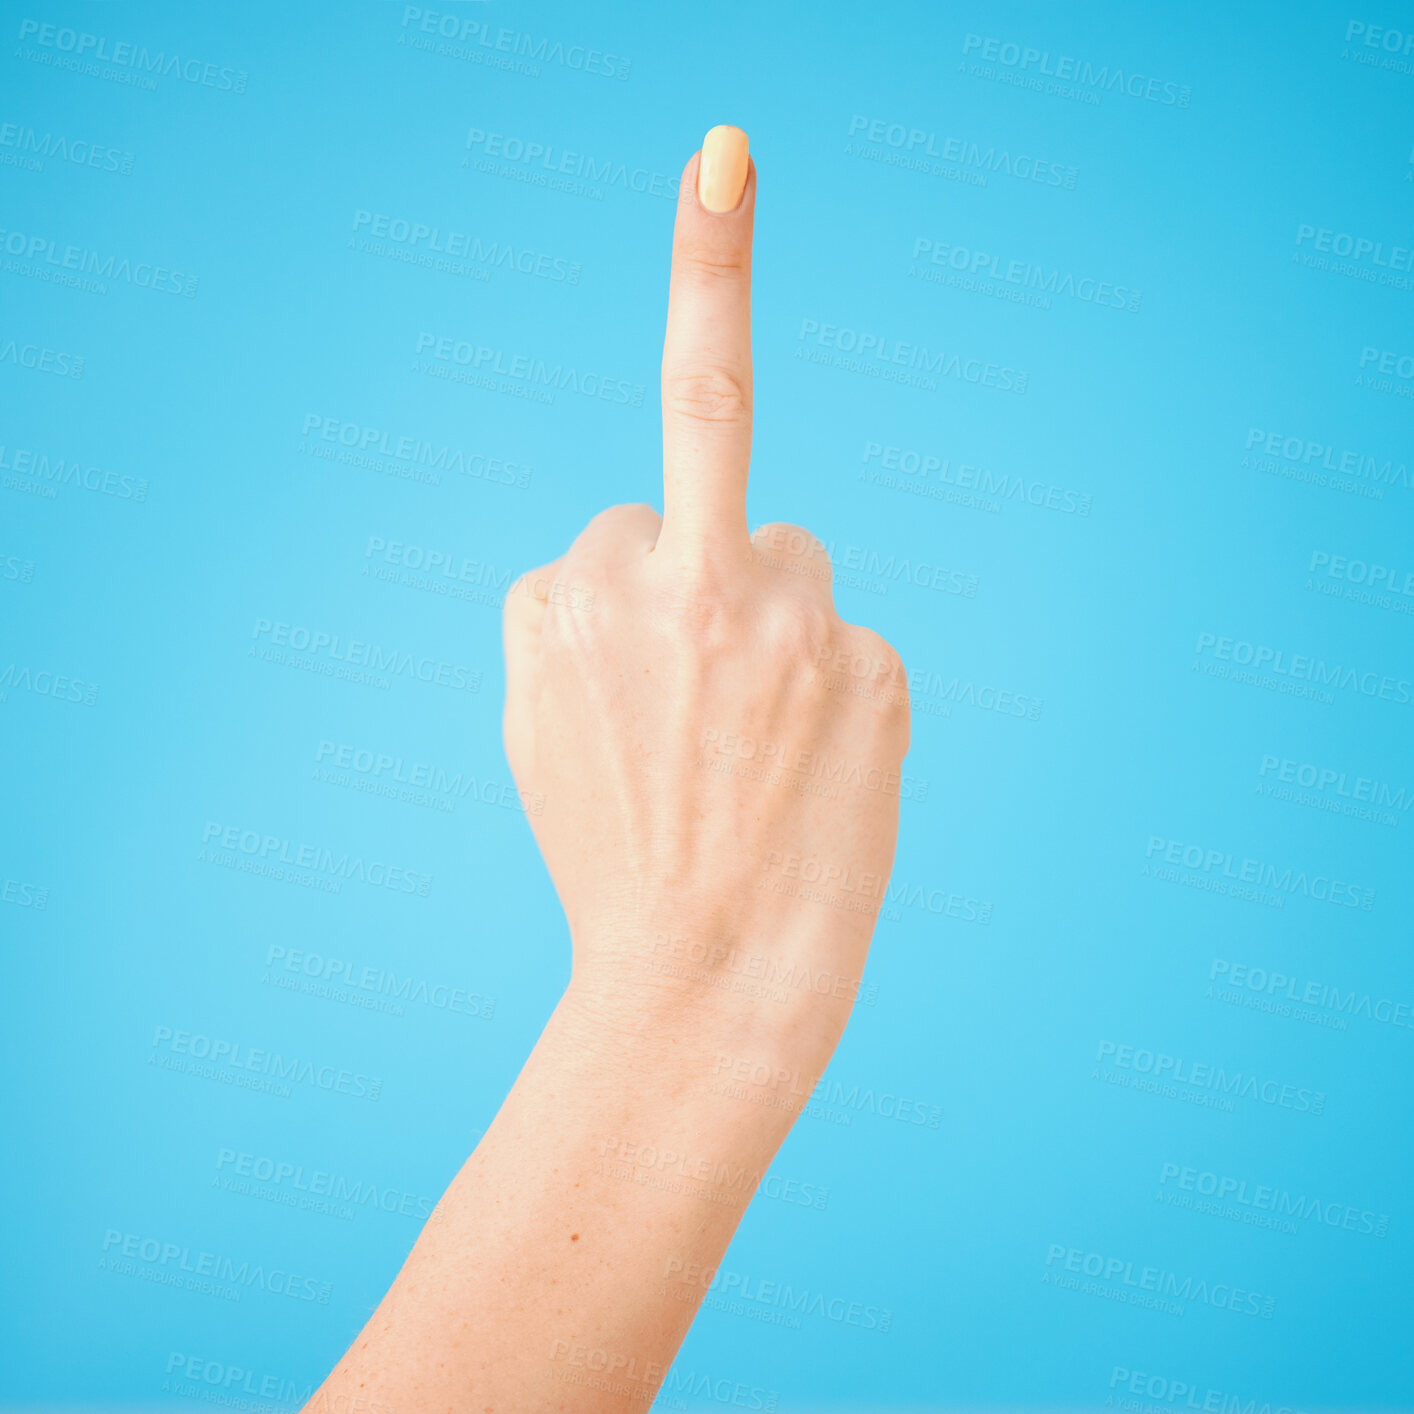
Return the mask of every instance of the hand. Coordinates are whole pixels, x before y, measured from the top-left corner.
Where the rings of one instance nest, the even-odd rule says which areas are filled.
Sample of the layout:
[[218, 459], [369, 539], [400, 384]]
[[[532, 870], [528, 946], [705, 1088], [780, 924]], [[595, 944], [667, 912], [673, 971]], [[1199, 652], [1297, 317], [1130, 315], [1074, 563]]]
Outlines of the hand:
[[[896, 846], [899, 770], [909, 738], [907, 694], [897, 655], [879, 635], [841, 620], [833, 605], [829, 560], [816, 538], [792, 525], [769, 525], [748, 536], [745, 506], [752, 426], [750, 271], [756, 180], [740, 129], [717, 128], [682, 175], [677, 212], [662, 382], [664, 517], [645, 505], [618, 505], [595, 517], [561, 558], [527, 576], [507, 598], [505, 743], [519, 787], [544, 797], [544, 812], [531, 821], [568, 919], [574, 951], [574, 991], [633, 1028], [654, 1019], [748, 1031], [756, 1017], [786, 1024], [821, 1068], [844, 1028]], [[749, 960], [750, 976], [791, 980], [799, 1006], [772, 1007], [725, 985]], [[801, 978], [822, 976], [839, 984], [801, 986]]]
[[828, 1060], [849, 1013], [893, 853], [908, 711], [899, 660], [879, 637], [842, 622], [833, 609], [827, 560], [814, 538], [788, 525], [746, 534], [745, 497], [751, 434], [750, 259], [755, 183], [740, 130], [716, 128], [680, 185], [663, 379], [665, 520], [646, 506], [619, 506], [596, 517], [562, 559], [524, 578], [507, 598], [506, 748], [519, 785], [545, 799], [534, 828], [570, 922], [575, 960], [571, 982], [496, 1118], [445, 1195], [387, 1296], [307, 1410], [569, 1407], [588, 1412], [649, 1407], [753, 1193]]

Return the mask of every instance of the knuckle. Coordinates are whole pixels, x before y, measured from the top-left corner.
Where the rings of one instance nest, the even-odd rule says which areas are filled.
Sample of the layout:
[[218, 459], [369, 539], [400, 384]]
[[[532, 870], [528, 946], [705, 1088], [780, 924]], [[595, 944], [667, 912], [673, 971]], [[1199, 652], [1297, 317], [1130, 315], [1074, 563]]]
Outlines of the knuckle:
[[812, 546], [818, 543], [812, 533], [799, 526], [783, 522], [771, 522], [759, 526], [753, 534], [753, 539], [764, 548], [787, 551], [798, 554], [808, 552]]
[[530, 595], [532, 576], [527, 572], [517, 577], [512, 583], [502, 602], [502, 616], [505, 621], [513, 621], [522, 607], [522, 601]]
[[722, 556], [704, 544], [678, 541], [654, 554], [652, 569], [659, 599], [666, 606], [736, 606], [742, 595], [743, 587], [738, 565], [729, 557]]
[[857, 646], [860, 652], [875, 665], [877, 674], [886, 681], [897, 686], [902, 685], [906, 679], [902, 658], [890, 642], [872, 629], [857, 629]]
[[749, 414], [751, 405], [750, 393], [744, 380], [730, 369], [719, 365], [685, 369], [666, 373], [663, 381], [665, 409], [670, 415], [692, 421], [728, 424], [741, 421]]
[[910, 713], [907, 670], [899, 653], [886, 639], [871, 629], [852, 625], [836, 664], [858, 685], [860, 701], [874, 704], [875, 714], [886, 723], [907, 723]]
[[682, 242], [675, 255], [678, 271], [692, 280], [708, 283], [720, 280], [741, 281], [749, 275], [749, 246], [738, 243], [718, 243]]
[[791, 595], [770, 600], [762, 615], [764, 636], [774, 656], [812, 666], [835, 638], [836, 620], [834, 614], [822, 606], [803, 597]]
[[658, 520], [657, 512], [650, 506], [645, 503], [624, 503], [609, 507], [597, 513], [586, 526], [586, 530], [609, 531], [634, 528], [648, 519]]
[[516, 624], [533, 618], [537, 610], [543, 606], [545, 586], [551, 573], [547, 567], [525, 571], [514, 581], [504, 597], [502, 605], [502, 617], [505, 624]]
[[[578, 588], [583, 581], [577, 580], [577, 597], [573, 599], [567, 591], [553, 593], [542, 623], [541, 640], [546, 651], [576, 659], [585, 659], [597, 664], [612, 656], [612, 648], [624, 638], [622, 596], [598, 583], [593, 590]], [[575, 604], [592, 606], [592, 612], [575, 611]]]
[[667, 629], [672, 643], [694, 655], [718, 656], [737, 649], [743, 639], [739, 605], [725, 589], [720, 576], [706, 569], [699, 571], [688, 568], [674, 574], [669, 582], [659, 585], [654, 596], [655, 616]]
[[781, 522], [774, 522], [760, 526], [753, 535], [753, 541], [764, 562], [769, 566], [777, 557], [788, 556], [809, 562], [810, 568], [821, 578], [828, 577], [832, 569], [829, 553], [824, 545], [812, 532], [802, 526]]

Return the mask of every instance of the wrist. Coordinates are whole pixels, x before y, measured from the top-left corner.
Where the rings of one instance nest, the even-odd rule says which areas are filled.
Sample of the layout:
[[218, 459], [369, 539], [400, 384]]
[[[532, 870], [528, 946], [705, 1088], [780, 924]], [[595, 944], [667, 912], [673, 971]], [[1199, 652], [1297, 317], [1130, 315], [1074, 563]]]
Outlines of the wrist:
[[811, 989], [735, 985], [719, 970], [684, 975], [681, 967], [639, 956], [576, 967], [556, 1013], [557, 1024], [571, 1035], [582, 1054], [628, 1075], [657, 1075], [686, 1094], [721, 1097], [731, 1094], [793, 1118], [801, 1111], [830, 1060], [849, 1015], [853, 997], [822, 994]]

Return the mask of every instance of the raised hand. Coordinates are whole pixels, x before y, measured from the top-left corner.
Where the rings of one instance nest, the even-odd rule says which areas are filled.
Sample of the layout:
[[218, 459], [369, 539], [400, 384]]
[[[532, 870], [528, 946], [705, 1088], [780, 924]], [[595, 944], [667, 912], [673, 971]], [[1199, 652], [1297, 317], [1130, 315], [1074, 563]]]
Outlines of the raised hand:
[[[545, 799], [534, 828], [572, 928], [576, 988], [626, 1022], [635, 1014], [710, 1028], [724, 1006], [740, 1026], [752, 1012], [769, 1028], [782, 1022], [780, 1007], [754, 1007], [715, 976], [750, 956], [761, 973], [798, 978], [805, 969], [858, 980], [894, 850], [901, 764], [908, 742], [907, 693], [897, 655], [877, 634], [842, 621], [834, 609], [829, 560], [816, 537], [794, 525], [770, 524], [747, 536], [746, 495], [752, 433], [751, 262], [756, 179], [740, 129], [714, 128], [683, 175], [678, 206], [662, 376], [664, 517], [645, 504], [615, 506], [593, 519], [562, 558], [531, 573], [507, 602], [505, 740], [517, 782]], [[823, 1065], [846, 1019], [850, 989], [810, 996], [794, 1021], [815, 1038], [803, 1062]], [[708, 968], [662, 969], [664, 957], [699, 961]]]
[[[573, 979], [499, 1114], [448, 1190], [382, 1304], [308, 1408], [330, 1414], [400, 1414], [414, 1410], [644, 1410], [654, 1400], [749, 1200], [828, 1060], [855, 998], [896, 837], [900, 763], [909, 735], [906, 690], [896, 655], [877, 635], [841, 622], [833, 607], [828, 560], [813, 536], [791, 525], [767, 525], [748, 537], [745, 504], [751, 437], [750, 259], [756, 184], [740, 130], [716, 127], [687, 167], [680, 188], [663, 370], [665, 519], [645, 505], [618, 506], [597, 516], [561, 559], [527, 575], [507, 599], [505, 744], [519, 783], [545, 800], [534, 827], [572, 928]], [[721, 1374], [712, 1388], [737, 1405], [765, 1395]]]

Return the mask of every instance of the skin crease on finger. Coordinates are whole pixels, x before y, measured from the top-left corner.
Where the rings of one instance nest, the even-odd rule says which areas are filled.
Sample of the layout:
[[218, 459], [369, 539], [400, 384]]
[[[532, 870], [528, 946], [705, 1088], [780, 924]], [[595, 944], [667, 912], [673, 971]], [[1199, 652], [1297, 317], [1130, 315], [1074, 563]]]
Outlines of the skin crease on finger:
[[910, 729], [903, 667], [884, 639], [838, 618], [824, 547], [802, 528], [775, 522], [747, 535], [746, 497], [751, 438], [750, 261], [757, 183], [744, 132], [716, 126], [684, 170], [676, 217], [662, 376], [664, 515], [645, 505], [616, 506], [596, 516], [560, 557], [529, 573], [505, 601], [505, 748], [518, 785], [545, 803], [529, 820], [570, 926], [572, 979], [499, 1114], [450, 1186], [385, 1299], [308, 1407], [336, 1414], [404, 1414], [411, 1410], [644, 1409], [666, 1373], [709, 1285], [693, 1274], [716, 1270], [755, 1186], [651, 1182], [644, 1154], [694, 1156], [704, 1172], [764, 1173], [834, 1051], [858, 989], [896, 841], [900, 774]]

